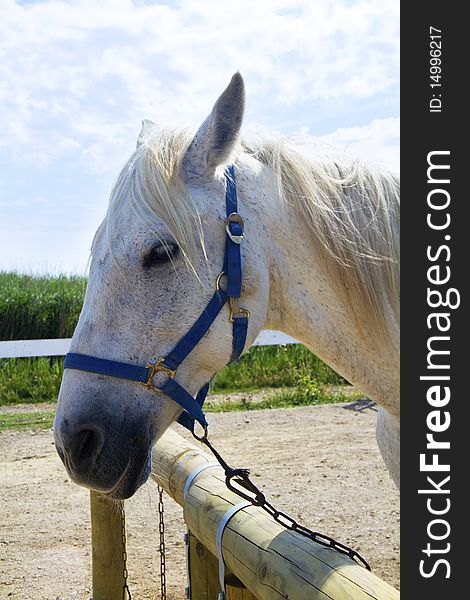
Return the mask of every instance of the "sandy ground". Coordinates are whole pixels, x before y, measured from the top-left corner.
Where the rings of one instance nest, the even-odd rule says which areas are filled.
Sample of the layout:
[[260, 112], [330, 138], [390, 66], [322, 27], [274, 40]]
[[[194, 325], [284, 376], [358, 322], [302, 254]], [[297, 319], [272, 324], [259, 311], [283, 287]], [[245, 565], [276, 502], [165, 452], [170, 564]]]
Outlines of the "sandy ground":
[[[212, 439], [233, 464], [251, 468], [255, 478], [275, 504], [309, 526], [354, 547], [368, 559], [375, 573], [397, 588], [399, 581], [399, 496], [384, 467], [375, 442], [374, 429], [376, 412], [370, 407], [353, 410], [345, 404], [209, 415]], [[37, 432], [5, 432], [0, 435], [0, 598], [20, 600], [87, 600], [91, 598], [91, 564], [88, 492], [70, 482], [54, 449], [51, 431]], [[156, 486], [151, 481], [126, 503], [130, 584], [133, 600], [159, 598], [158, 513]], [[166, 531], [168, 598], [184, 599], [185, 569], [182, 511], [174, 502], [166, 498]]]

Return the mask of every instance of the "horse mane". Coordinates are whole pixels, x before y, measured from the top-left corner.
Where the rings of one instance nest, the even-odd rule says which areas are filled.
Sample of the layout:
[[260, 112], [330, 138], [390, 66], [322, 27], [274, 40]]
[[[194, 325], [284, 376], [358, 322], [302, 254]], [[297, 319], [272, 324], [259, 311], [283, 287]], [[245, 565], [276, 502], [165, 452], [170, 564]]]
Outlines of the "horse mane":
[[[395, 347], [399, 320], [399, 182], [397, 177], [384, 169], [357, 161], [312, 157], [286, 140], [263, 135], [252, 139], [242, 139], [238, 151], [248, 153], [273, 171], [279, 195], [282, 200], [296, 206], [310, 227], [317, 260], [321, 263], [332, 287], [357, 323], [360, 331], [387, 341]], [[201, 216], [181, 177], [181, 164], [193, 136], [186, 130], [161, 130], [137, 148], [122, 170], [112, 192], [107, 217], [102, 226], [106, 228], [110, 249], [117, 207], [122, 198], [128, 198], [133, 211], [152, 228], [156, 215], [163, 221], [178, 244], [189, 267], [197, 275], [192, 262], [196, 254], [205, 248]]]
[[355, 321], [359, 331], [387, 342], [397, 351], [398, 344], [400, 288], [399, 257], [399, 180], [397, 176], [380, 167], [357, 160], [336, 160], [326, 157], [313, 157], [295, 147], [286, 139], [260, 139], [256, 143], [244, 144], [247, 151], [273, 170], [279, 195], [285, 201], [297, 206], [312, 232], [312, 239], [316, 253], [330, 284]]

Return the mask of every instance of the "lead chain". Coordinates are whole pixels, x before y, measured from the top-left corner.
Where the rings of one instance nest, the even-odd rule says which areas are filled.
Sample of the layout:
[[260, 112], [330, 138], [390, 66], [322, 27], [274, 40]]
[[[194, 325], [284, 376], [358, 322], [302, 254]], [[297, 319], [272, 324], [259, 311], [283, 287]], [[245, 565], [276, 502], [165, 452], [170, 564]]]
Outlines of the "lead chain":
[[122, 596], [123, 600], [131, 600], [131, 594], [128, 585], [127, 555], [126, 546], [126, 526], [125, 517], [124, 502], [121, 502], [120, 508], [121, 526], [121, 532], [122, 554], [122, 562], [123, 568], [122, 572], [123, 582], [123, 592]]
[[166, 600], [167, 597], [166, 592], [166, 579], [165, 544], [165, 535], [164, 512], [163, 493], [163, 489], [158, 485], [159, 502], [158, 500], [159, 526], [159, 534], [160, 542], [159, 546], [160, 560], [160, 578], [161, 596], [162, 600]]
[[[268, 502], [263, 492], [251, 481], [248, 469], [235, 469], [229, 466], [220, 454], [208, 440], [206, 427], [203, 436], [199, 437], [193, 432], [193, 436], [199, 441], [203, 443], [209, 448], [225, 471], [225, 481], [228, 488], [242, 498], [261, 508], [266, 512], [278, 523], [287, 529], [294, 531], [318, 543], [331, 548], [350, 557], [370, 571], [370, 565], [357, 551], [325, 534], [313, 531], [305, 526], [300, 524], [293, 518], [282, 511], [277, 510], [272, 504]], [[234, 486], [234, 481], [238, 484]], [[239, 486], [243, 488], [242, 492]]]

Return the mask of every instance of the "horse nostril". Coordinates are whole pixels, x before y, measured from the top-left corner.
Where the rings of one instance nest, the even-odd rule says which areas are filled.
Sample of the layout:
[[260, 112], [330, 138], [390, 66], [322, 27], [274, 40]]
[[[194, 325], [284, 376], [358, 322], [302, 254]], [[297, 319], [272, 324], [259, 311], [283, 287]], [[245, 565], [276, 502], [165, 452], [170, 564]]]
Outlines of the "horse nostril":
[[101, 445], [101, 437], [97, 429], [85, 428], [74, 433], [65, 445], [65, 451], [68, 455], [73, 469], [84, 472], [88, 470], [92, 461], [99, 452]]

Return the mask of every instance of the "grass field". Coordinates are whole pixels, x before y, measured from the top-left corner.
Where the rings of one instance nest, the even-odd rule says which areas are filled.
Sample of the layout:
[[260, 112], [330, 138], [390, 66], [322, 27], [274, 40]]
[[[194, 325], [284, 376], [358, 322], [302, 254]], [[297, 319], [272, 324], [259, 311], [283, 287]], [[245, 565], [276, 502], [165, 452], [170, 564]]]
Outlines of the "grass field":
[[[254, 347], [234, 364], [228, 366], [216, 376], [212, 388], [212, 393], [246, 392], [269, 388], [281, 390], [253, 404], [245, 401], [213, 404], [208, 400], [208, 410], [249, 410], [253, 408], [273, 408], [338, 401], [350, 399], [349, 392], [338, 393], [337, 387], [348, 383], [304, 347], [297, 345]], [[80, 313], [86, 285], [85, 278], [64, 276], [48, 277], [39, 277], [0, 272], [0, 340], [57, 338], [71, 337]], [[0, 359], [0, 406], [30, 403], [54, 402], [57, 398], [63, 371], [61, 357], [49, 358], [40, 357], [28, 359]], [[50, 427], [52, 412], [42, 414], [35, 411], [28, 416], [17, 413], [1, 413], [0, 428]], [[332, 386], [336, 386], [336, 391], [332, 393]]]
[[[306, 388], [306, 382], [313, 381], [318, 385], [340, 385], [346, 383], [343, 379], [308, 350], [300, 345], [255, 347], [233, 364], [228, 366], [216, 376], [212, 388], [213, 392], [247, 391], [268, 388]], [[47, 358], [41, 357], [28, 359], [0, 359], [0, 406], [21, 403], [35, 403], [56, 401], [63, 372], [63, 358]]]
[[58, 276], [54, 277], [21, 275], [16, 273], [0, 272], [0, 340], [42, 339], [71, 337], [76, 325], [83, 301], [86, 284], [86, 279], [79, 277]]
[[49, 410], [45, 411], [0, 413], [0, 431], [11, 430], [25, 430], [50, 429], [52, 426], [54, 415], [54, 411]]
[[[259, 394], [237, 394], [237, 399], [228, 398], [224, 400], [209, 396], [204, 406], [205, 413], [243, 411], [284, 408], [313, 405], [356, 401], [364, 396], [349, 386], [324, 386], [317, 383], [309, 382], [304, 387], [286, 388], [279, 390], [266, 390]], [[19, 405], [12, 411], [0, 410], [0, 432], [6, 430], [26, 430], [47, 429], [52, 427], [55, 410], [50, 408], [43, 410], [43, 405], [39, 405], [39, 410], [31, 410], [30, 406]]]

